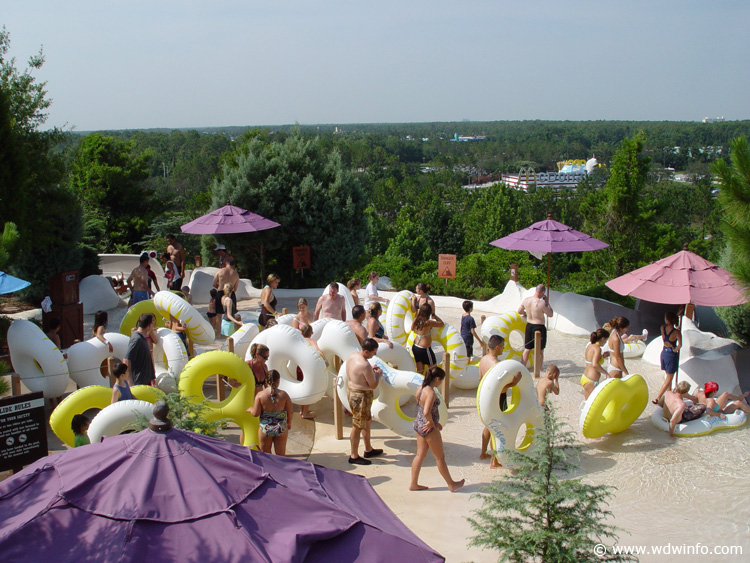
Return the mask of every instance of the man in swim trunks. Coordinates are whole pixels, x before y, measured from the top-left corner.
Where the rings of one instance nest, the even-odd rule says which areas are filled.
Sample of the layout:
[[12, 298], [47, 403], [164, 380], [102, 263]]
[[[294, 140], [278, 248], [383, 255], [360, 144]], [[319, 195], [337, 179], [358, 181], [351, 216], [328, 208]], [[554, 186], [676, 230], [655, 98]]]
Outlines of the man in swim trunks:
[[328, 293], [320, 297], [317, 302], [314, 314], [314, 320], [318, 320], [324, 318], [331, 318], [338, 319], [342, 321], [346, 321], [346, 314], [345, 299], [343, 295], [339, 295], [338, 284], [335, 282], [331, 282], [328, 287]]
[[[352, 427], [350, 435], [351, 450], [348, 462], [352, 464], [363, 465], [371, 465], [370, 458], [381, 455], [384, 450], [373, 448], [370, 439], [371, 415], [370, 411], [373, 395], [373, 391], [378, 385], [382, 372], [381, 368], [371, 366], [368, 360], [376, 355], [378, 344], [374, 339], [366, 338], [362, 343], [362, 350], [351, 354], [346, 361], [346, 369], [348, 381], [348, 398], [352, 415]], [[365, 445], [364, 457], [359, 457], [358, 450], [361, 434]]]
[[139, 261], [139, 266], [133, 269], [127, 281], [128, 285], [132, 288], [132, 306], [139, 302], [149, 299], [149, 276], [146, 266], [149, 262], [149, 256], [147, 252], [143, 252], [140, 256]]
[[[178, 242], [173, 234], [169, 234], [165, 237], [168, 244], [166, 251], [170, 256], [171, 261], [173, 261], [178, 271], [180, 278], [184, 279], [185, 271], [186, 253], [182, 244]], [[175, 290], [180, 288], [171, 288]]]
[[536, 288], [535, 295], [525, 298], [518, 310], [519, 314], [526, 317], [526, 326], [524, 350], [522, 356], [522, 362], [525, 366], [528, 365], [528, 358], [530, 353], [534, 348], [534, 337], [536, 332], [540, 332], [542, 336], [541, 346], [542, 350], [540, 354], [540, 368], [543, 363], [543, 351], [546, 346], [547, 333], [544, 316], [552, 317], [553, 311], [548, 302], [548, 300], [545, 296], [545, 284], [539, 284]]
[[217, 289], [219, 297], [215, 303], [215, 313], [220, 316], [224, 314], [224, 308], [221, 301], [221, 295], [223, 295], [223, 289], [227, 283], [232, 284], [232, 291], [230, 295], [233, 306], [232, 316], [235, 316], [237, 312], [237, 303], [236, 292], [240, 278], [235, 268], [235, 262], [233, 258], [228, 257], [225, 265], [217, 271], [213, 279], [212, 286]]
[[[705, 404], [699, 404], [698, 398], [689, 393], [690, 385], [687, 381], [682, 381], [677, 384], [674, 390], [667, 391], [663, 397], [663, 415], [669, 422], [669, 431], [670, 437], [674, 437], [674, 430], [677, 424], [697, 419], [706, 414], [707, 408]], [[688, 405], [684, 399], [692, 400], [692, 404]]]
[[[500, 362], [499, 358], [503, 352], [505, 342], [503, 337], [499, 335], [493, 335], [489, 338], [488, 345], [488, 351], [481, 359], [478, 367], [481, 381], [486, 373], [495, 365]], [[494, 468], [501, 467], [494, 456], [486, 452], [490, 442], [490, 433], [489, 429], [485, 427], [482, 432], [480, 459], [484, 459], [491, 458], [490, 468]], [[500, 402], [501, 410], [507, 410], [507, 393], [510, 388], [518, 384], [522, 376], [520, 370], [514, 377], [512, 381], [502, 389], [500, 396]]]

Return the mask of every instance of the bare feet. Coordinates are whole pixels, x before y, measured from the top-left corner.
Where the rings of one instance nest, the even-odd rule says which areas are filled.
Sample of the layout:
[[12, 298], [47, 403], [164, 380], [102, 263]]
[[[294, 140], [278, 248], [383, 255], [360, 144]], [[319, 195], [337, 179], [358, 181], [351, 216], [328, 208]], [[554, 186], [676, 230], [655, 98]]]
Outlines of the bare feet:
[[481, 453], [479, 457], [481, 459], [487, 459], [491, 458], [491, 455], [487, 453]]
[[428, 490], [428, 487], [426, 486], [421, 485], [417, 484], [418, 485], [413, 485], [409, 487], [409, 490], [412, 491], [417, 491]]
[[461, 488], [465, 483], [465, 479], [461, 479], [460, 481], [456, 481], [451, 485], [449, 487], [450, 492], [454, 492]]
[[299, 415], [302, 417], [301, 418], [310, 420], [315, 419], [316, 415], [316, 413], [312, 411], [309, 411], [309, 412]]

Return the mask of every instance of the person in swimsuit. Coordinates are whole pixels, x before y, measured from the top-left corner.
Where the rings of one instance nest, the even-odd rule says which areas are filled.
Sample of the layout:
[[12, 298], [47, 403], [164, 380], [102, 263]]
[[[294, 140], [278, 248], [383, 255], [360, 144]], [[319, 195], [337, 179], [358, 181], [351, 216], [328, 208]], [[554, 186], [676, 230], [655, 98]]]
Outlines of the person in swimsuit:
[[94, 324], [92, 330], [93, 337], [95, 337], [108, 347], [109, 352], [112, 353], [114, 350], [112, 345], [105, 337], [108, 321], [108, 313], [103, 310], [98, 310], [94, 316]]
[[750, 415], [750, 408], [746, 401], [748, 396], [750, 396], [750, 392], [746, 392], [741, 396], [726, 392], [722, 393], [719, 397], [716, 397], [719, 387], [718, 383], [711, 381], [707, 381], [703, 388], [699, 388], [696, 393], [698, 399], [701, 404], [705, 404], [709, 410], [715, 413], [720, 413], [731, 414], [738, 410], [742, 410], [746, 415]]
[[418, 483], [420, 471], [428, 451], [432, 451], [439, 471], [446, 482], [450, 491], [454, 492], [464, 485], [465, 480], [456, 481], [452, 479], [445, 458], [442, 438], [440, 433], [442, 429], [439, 417], [440, 398], [434, 389], [445, 379], [445, 373], [442, 368], [434, 366], [429, 368], [425, 375], [421, 386], [416, 393], [417, 411], [413, 427], [417, 435], [417, 451], [411, 467], [411, 479], [409, 490], [414, 491], [425, 490], [429, 488]]
[[231, 296], [233, 292], [233, 285], [230, 283], [226, 283], [223, 289], [224, 295], [221, 300], [223, 314], [222, 312], [221, 334], [228, 337], [232, 335], [242, 324], [241, 318], [237, 318], [234, 314], [233, 307], [233, 302]]
[[308, 301], [304, 298], [300, 298], [298, 301], [298, 313], [292, 320], [292, 327], [297, 329], [301, 329], [301, 325], [306, 324], [311, 325], [314, 319], [313, 314], [309, 311], [308, 306], [309, 308]]
[[[306, 323], [299, 324], [299, 329], [302, 335], [305, 339], [320, 355], [326, 363], [326, 368], [328, 368], [328, 362], [318, 345], [317, 341], [313, 337], [313, 330], [311, 325]], [[300, 418], [313, 420], [316, 416], [316, 413], [311, 411], [309, 405], [300, 405]], [[304, 381], [304, 373], [298, 365], [296, 369], [297, 375], [297, 381]]]
[[543, 366], [544, 350], [546, 348], [547, 336], [545, 316], [552, 317], [554, 311], [549, 304], [548, 299], [545, 295], [545, 288], [544, 284], [539, 284], [536, 288], [534, 295], [528, 297], [523, 300], [517, 311], [519, 315], [525, 316], [526, 324], [524, 339], [524, 348], [521, 362], [527, 367], [529, 356], [535, 347], [535, 335], [538, 331], [541, 335], [541, 345], [539, 366]]
[[281, 374], [276, 370], [270, 370], [267, 375], [266, 383], [268, 387], [264, 389], [255, 395], [254, 404], [248, 411], [252, 416], [259, 417], [259, 431], [258, 435], [260, 448], [265, 453], [272, 454], [272, 446], [276, 455], [285, 456], [288, 433], [292, 426], [293, 410], [293, 404], [288, 394], [284, 391], [278, 389]]
[[357, 278], [351, 278], [347, 283], [347, 288], [350, 292], [355, 306], [360, 304], [359, 301], [358, 290], [362, 288], [362, 283], [361, 279]]
[[251, 354], [251, 359], [246, 361], [247, 364], [251, 369], [253, 373], [255, 381], [255, 395], [257, 396], [265, 387], [268, 374], [267, 362], [270, 355], [270, 351], [266, 345], [257, 343], [253, 343], [250, 350]]
[[[662, 413], [665, 419], [669, 421], [669, 433], [670, 437], [674, 437], [674, 431], [677, 424], [697, 419], [706, 414], [726, 418], [723, 414], [720, 415], [707, 410], [706, 404], [699, 404], [698, 398], [690, 394], [690, 384], [686, 381], [680, 381], [676, 386], [674, 391], [668, 390], [664, 395], [660, 403], [663, 409]], [[691, 403], [686, 403], [685, 399], [689, 399]]]
[[580, 381], [584, 391], [584, 397], [587, 398], [599, 383], [602, 375], [606, 378], [609, 374], [602, 366], [603, 360], [602, 347], [611, 334], [606, 330], [601, 328], [590, 334], [590, 341], [585, 350], [585, 369]]
[[178, 268], [174, 261], [171, 258], [169, 253], [166, 252], [161, 254], [161, 259], [164, 264], [164, 274], [168, 282], [168, 289], [173, 290], [180, 290], [182, 283], [182, 277]]
[[367, 337], [371, 338], [379, 342], [387, 344], [389, 348], [393, 348], [393, 343], [389, 341], [388, 337], [385, 334], [385, 330], [382, 324], [379, 320], [379, 318], [382, 312], [382, 308], [379, 302], [373, 302], [370, 306], [367, 319]]
[[411, 304], [412, 310], [415, 315], [418, 312], [420, 307], [424, 304], [429, 304], [431, 307], [433, 317], [436, 312], [435, 302], [429, 294], [430, 285], [420, 282], [416, 285], [415, 292], [416, 294], [412, 297]]
[[277, 288], [280, 282], [280, 277], [277, 275], [272, 273], [267, 276], [267, 285], [263, 288], [260, 299], [261, 303], [261, 312], [259, 316], [259, 324], [263, 327], [267, 327], [267, 320], [276, 316], [277, 312], [276, 313], [277, 300], [273, 293], [273, 289]]
[[111, 404], [124, 400], [133, 400], [134, 397], [131, 391], [130, 386], [126, 378], [128, 366], [119, 359], [115, 359], [113, 362], [111, 374], [116, 378], [116, 382], [113, 387], [111, 398]]
[[667, 390], [671, 388], [674, 375], [678, 369], [679, 353], [682, 343], [681, 336], [681, 332], [676, 326], [678, 322], [678, 317], [673, 311], [667, 311], [664, 318], [665, 324], [660, 327], [661, 335], [663, 342], [663, 348], [660, 357], [661, 370], [664, 370], [666, 375], [665, 380], [652, 404], [659, 404], [660, 399]]
[[210, 291], [210, 299], [208, 305], [206, 314], [209, 321], [215, 332], [220, 332], [220, 326], [218, 323], [219, 318], [217, 315], [216, 308], [218, 297], [218, 292], [214, 287]]
[[608, 372], [610, 377], [619, 379], [624, 375], [630, 375], [624, 363], [624, 353], [625, 345], [623, 337], [630, 325], [630, 321], [624, 317], [616, 317], [608, 322], [611, 331], [607, 344], [609, 351], [609, 367]]
[[432, 308], [428, 303], [424, 303], [420, 306], [411, 328], [416, 335], [412, 348], [412, 352], [415, 360], [417, 373], [422, 373], [425, 367], [429, 368], [436, 365], [437, 361], [434, 353], [431, 348], [432, 340], [431, 331], [433, 327], [440, 327], [444, 326], [444, 322], [433, 313]]

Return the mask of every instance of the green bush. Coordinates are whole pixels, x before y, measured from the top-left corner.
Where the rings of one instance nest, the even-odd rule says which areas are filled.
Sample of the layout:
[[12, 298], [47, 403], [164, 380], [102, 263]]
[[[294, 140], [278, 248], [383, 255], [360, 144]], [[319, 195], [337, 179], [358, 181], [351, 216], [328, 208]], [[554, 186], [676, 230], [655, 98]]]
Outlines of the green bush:
[[725, 323], [730, 337], [736, 341], [743, 347], [748, 347], [750, 344], [750, 304], [745, 304], [741, 305], [728, 307], [719, 307], [713, 308], [721, 320]]

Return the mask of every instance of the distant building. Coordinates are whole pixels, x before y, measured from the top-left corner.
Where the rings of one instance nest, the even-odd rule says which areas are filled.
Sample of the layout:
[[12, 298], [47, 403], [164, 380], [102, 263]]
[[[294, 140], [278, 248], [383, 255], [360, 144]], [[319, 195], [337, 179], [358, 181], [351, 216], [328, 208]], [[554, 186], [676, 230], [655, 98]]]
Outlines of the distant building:
[[538, 173], [532, 168], [522, 168], [517, 175], [504, 174], [502, 180], [506, 185], [526, 192], [531, 185], [550, 187], [554, 189], [575, 189], [580, 182], [599, 165], [596, 158], [592, 158], [585, 162], [581, 161], [570, 161], [558, 163], [561, 169], [557, 172], [542, 172]]
[[449, 140], [452, 142], [472, 142], [483, 141], [487, 139], [486, 135], [464, 136], [459, 136], [458, 133], [455, 133], [453, 138]]
[[708, 117], [704, 117], [702, 120], [703, 123], [715, 123], [724, 122], [725, 120], [724, 116], [713, 118]]

